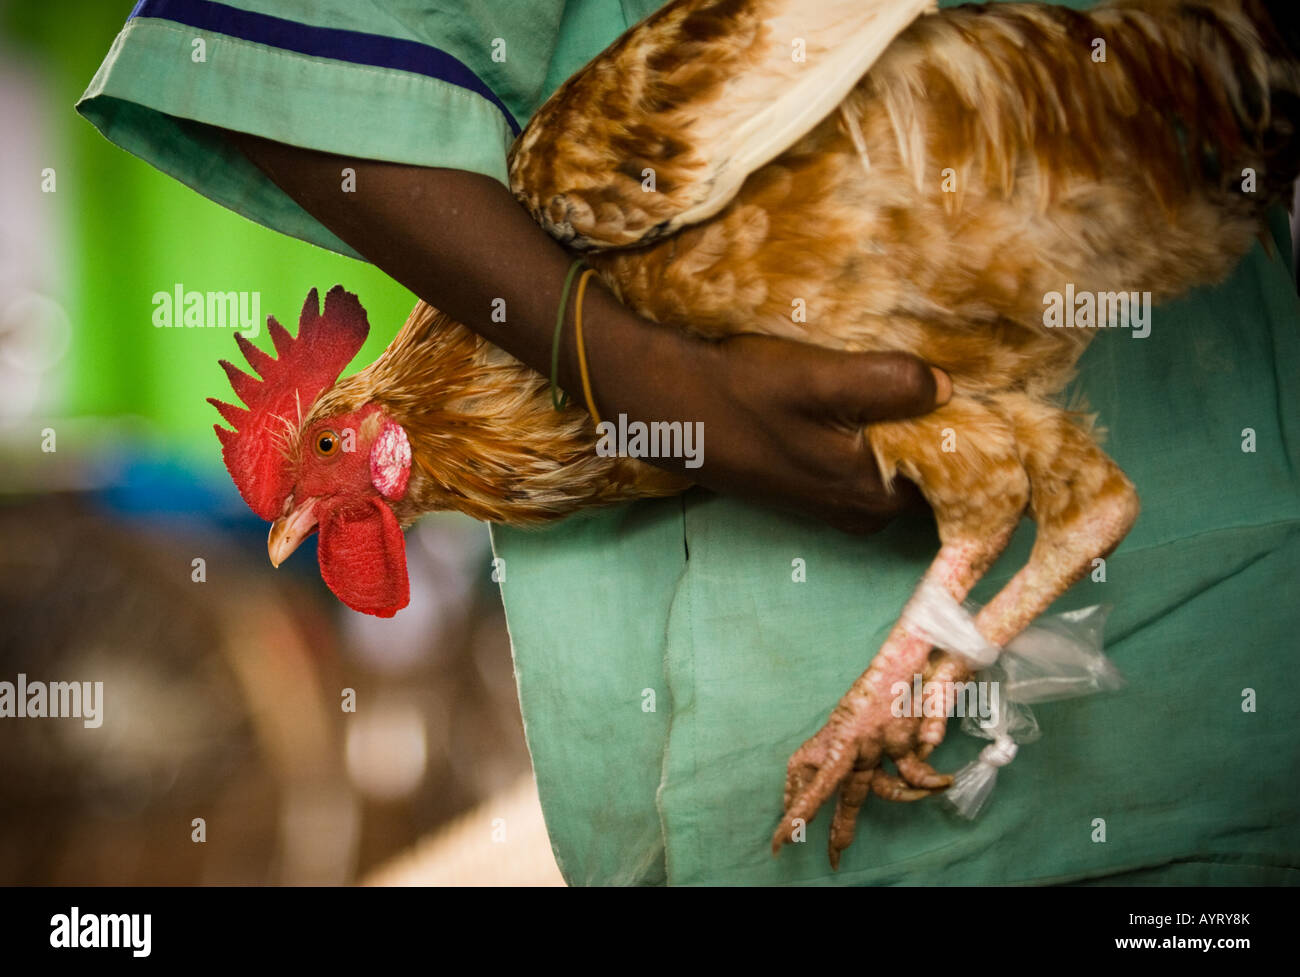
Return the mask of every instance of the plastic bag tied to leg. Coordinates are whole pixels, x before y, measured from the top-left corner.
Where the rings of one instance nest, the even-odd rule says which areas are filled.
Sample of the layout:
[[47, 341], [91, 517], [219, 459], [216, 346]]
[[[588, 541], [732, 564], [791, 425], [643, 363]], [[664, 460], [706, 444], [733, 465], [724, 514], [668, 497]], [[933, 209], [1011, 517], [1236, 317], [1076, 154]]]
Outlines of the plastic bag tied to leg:
[[974, 623], [978, 605], [958, 603], [941, 584], [924, 580], [902, 613], [902, 623], [908, 631], [965, 660], [980, 682], [996, 683], [1000, 689], [996, 714], [985, 721], [967, 715], [962, 723], [965, 732], [992, 741], [975, 760], [958, 771], [943, 798], [961, 816], [973, 819], [984, 809], [995, 785], [999, 770], [1015, 759], [1019, 746], [1039, 738], [1039, 726], [1028, 705], [1032, 703], [1062, 700], [1120, 688], [1124, 682], [1116, 666], [1103, 654], [1102, 645], [1107, 606], [1098, 605], [1041, 618], [1001, 649], [984, 639]]

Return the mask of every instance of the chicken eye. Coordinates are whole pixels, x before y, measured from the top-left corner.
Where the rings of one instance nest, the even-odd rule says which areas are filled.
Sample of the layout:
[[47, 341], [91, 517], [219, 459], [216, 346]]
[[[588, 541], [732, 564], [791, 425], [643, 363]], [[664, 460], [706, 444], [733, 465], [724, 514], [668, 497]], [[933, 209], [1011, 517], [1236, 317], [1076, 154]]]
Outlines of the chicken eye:
[[323, 457], [329, 457], [333, 455], [338, 451], [340, 444], [340, 440], [335, 432], [327, 430], [322, 432], [317, 436], [315, 444], [317, 453]]

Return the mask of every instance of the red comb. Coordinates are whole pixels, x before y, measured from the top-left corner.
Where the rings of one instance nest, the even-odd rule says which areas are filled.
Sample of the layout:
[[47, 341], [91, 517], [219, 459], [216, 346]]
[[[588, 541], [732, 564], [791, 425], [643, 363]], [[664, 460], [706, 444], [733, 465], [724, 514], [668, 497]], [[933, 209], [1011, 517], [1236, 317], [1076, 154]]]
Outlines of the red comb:
[[254, 512], [269, 522], [279, 517], [285, 499], [292, 489], [293, 475], [285, 463], [284, 438], [294, 432], [320, 393], [332, 385], [363, 344], [369, 330], [366, 315], [356, 296], [337, 285], [326, 295], [324, 313], [320, 313], [317, 289], [311, 289], [302, 310], [296, 340], [271, 316], [267, 326], [279, 359], [260, 350], [240, 334], [235, 337], [244, 356], [261, 379], [248, 375], [225, 360], [220, 361], [245, 409], [208, 397], [234, 431], [213, 425], [222, 445], [223, 459], [242, 497]]

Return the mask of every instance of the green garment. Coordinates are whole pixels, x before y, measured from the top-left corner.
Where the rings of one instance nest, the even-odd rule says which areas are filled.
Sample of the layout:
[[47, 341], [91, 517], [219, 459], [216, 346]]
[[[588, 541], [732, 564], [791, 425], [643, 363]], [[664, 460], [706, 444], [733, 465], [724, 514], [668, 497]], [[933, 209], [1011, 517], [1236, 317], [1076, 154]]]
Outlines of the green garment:
[[[1227, 283], [1157, 309], [1146, 340], [1120, 332], [1100, 337], [1084, 358], [1078, 384], [1110, 433], [1108, 449], [1140, 488], [1145, 510], [1131, 536], [1107, 562], [1105, 582], [1083, 581], [1058, 606], [1113, 605], [1106, 648], [1129, 682], [1119, 693], [1035, 707], [1044, 734], [1003, 771], [988, 811], [976, 823], [959, 822], [933, 800], [910, 806], [870, 801], [837, 876], [826, 863], [826, 812], [810, 825], [807, 841], [772, 859], [766, 843], [777, 822], [786, 760], [872, 658], [938, 544], [931, 523], [902, 519], [874, 538], [852, 540], [818, 524], [701, 493], [580, 515], [544, 533], [494, 529], [525, 724], [555, 853], [570, 882], [732, 882], [949, 883], [1081, 880], [1276, 882], [1297, 880], [1300, 850], [1295, 788], [1300, 679], [1287, 664], [1299, 625], [1300, 523], [1297, 300], [1285, 261], [1256, 249]], [[657, 3], [533, 0], [524, 4], [244, 0], [232, 6], [310, 25], [383, 35], [449, 52], [487, 89], [390, 66], [399, 45], [361, 64], [291, 49], [311, 32], [260, 33], [258, 42], [167, 19], [215, 15], [204, 0], [151, 0], [120, 37], [78, 108], [111, 139], [215, 200], [275, 229], [341, 252], [349, 250], [196, 122], [214, 124], [343, 154], [473, 170], [502, 178], [512, 119], [521, 125], [557, 84]], [[1026, 560], [1033, 530], [1026, 525], [975, 596], [984, 601]], [[956, 769], [984, 746], [952, 725], [934, 760], [940, 769]], [[191, 60], [197, 36], [206, 39], [206, 63]], [[495, 38], [505, 39], [507, 61], [492, 58]], [[1291, 249], [1280, 220], [1276, 233], [1283, 256]]]
[[[901, 520], [869, 540], [850, 539], [817, 524], [699, 492], [573, 519], [545, 534], [495, 528], [496, 555], [507, 562], [505, 593], [525, 721], [554, 846], [570, 882], [805, 882], [946, 884], [1077, 880], [1272, 883], [1300, 881], [1300, 815], [1293, 778], [1299, 766], [1300, 679], [1290, 665], [1300, 621], [1300, 340], [1295, 291], [1284, 262], [1256, 249], [1227, 284], [1154, 309], [1151, 336], [1101, 335], [1084, 357], [1078, 385], [1109, 430], [1107, 449], [1138, 485], [1145, 509], [1131, 535], [1106, 562], [1105, 583], [1084, 579], [1053, 610], [1109, 603], [1106, 650], [1128, 681], [1120, 692], [1033, 707], [1044, 734], [1002, 772], [988, 809], [975, 823], [960, 821], [935, 800], [909, 805], [869, 800], [838, 874], [827, 868], [827, 811], [809, 826], [808, 841], [771, 858], [766, 842], [777, 823], [786, 761], [870, 661], [938, 546], [931, 524]], [[1027, 523], [974, 597], [985, 603], [1028, 557], [1034, 529]], [[985, 746], [952, 723], [933, 759], [938, 770], [956, 770]], [[655, 690], [655, 713], [642, 712], [646, 689]], [[807, 582], [795, 582], [794, 560], [804, 560]], [[1255, 452], [1242, 451], [1246, 428], [1254, 430]], [[1255, 711], [1243, 711], [1245, 690], [1255, 690]]]

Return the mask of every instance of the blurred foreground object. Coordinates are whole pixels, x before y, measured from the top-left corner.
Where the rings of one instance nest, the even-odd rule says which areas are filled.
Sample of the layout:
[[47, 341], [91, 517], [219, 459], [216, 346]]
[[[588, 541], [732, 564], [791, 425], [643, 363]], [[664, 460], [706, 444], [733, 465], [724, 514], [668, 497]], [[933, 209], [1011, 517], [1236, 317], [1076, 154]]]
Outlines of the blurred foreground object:
[[362, 884], [376, 886], [446, 885], [565, 885], [549, 843], [534, 779], [531, 775], [523, 777], [508, 789], [460, 817], [364, 878]]

